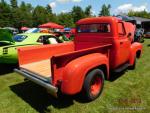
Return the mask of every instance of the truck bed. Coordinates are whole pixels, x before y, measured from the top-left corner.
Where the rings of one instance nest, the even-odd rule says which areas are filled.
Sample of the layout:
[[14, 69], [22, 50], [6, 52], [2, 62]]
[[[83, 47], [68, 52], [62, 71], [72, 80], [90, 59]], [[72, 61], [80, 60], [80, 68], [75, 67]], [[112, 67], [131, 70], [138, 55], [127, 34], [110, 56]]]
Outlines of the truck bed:
[[51, 65], [50, 59], [46, 59], [48, 60], [44, 60], [36, 62], [23, 65], [20, 66], [20, 68], [21, 68], [28, 71], [40, 76], [46, 78], [51, 77], [51, 70], [50, 63]]
[[[103, 54], [107, 56], [109, 53], [109, 51], [108, 51], [111, 46], [111, 44], [107, 44], [89, 48], [79, 50], [75, 50], [74, 47], [75, 46], [71, 43], [67, 43], [69, 44], [60, 45], [44, 46], [29, 47], [19, 48], [18, 51], [19, 65], [20, 69], [16, 71], [18, 72], [25, 76], [27, 78], [32, 79], [30, 80], [37, 79], [33, 81], [37, 81], [40, 82], [39, 80], [46, 82], [50, 81], [50, 83], [52, 83], [57, 86], [58, 80], [61, 80], [63, 77], [63, 67], [65, 67], [69, 62], [73, 61], [73, 60], [83, 56], [86, 55], [94, 53], [99, 53]], [[54, 74], [52, 75], [51, 69], [53, 69]], [[58, 71], [59, 69], [59, 73]]]

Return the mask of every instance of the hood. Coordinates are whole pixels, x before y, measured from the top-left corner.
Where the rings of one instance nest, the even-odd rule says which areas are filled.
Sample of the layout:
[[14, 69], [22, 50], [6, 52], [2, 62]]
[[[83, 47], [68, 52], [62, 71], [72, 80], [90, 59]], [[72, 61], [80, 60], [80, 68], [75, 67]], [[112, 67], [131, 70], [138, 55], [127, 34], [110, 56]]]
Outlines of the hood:
[[0, 41], [0, 47], [10, 45], [14, 45], [14, 42], [8, 41]]
[[0, 46], [11, 45], [15, 44], [14, 43], [13, 39], [12, 38], [13, 36], [9, 30], [5, 29], [0, 29]]
[[[12, 43], [8, 45], [2, 46], [0, 46], [0, 48], [7, 48], [8, 49], [13, 47], [24, 46], [37, 45], [41, 45], [36, 43], [27, 44], [29, 43], [24, 43], [14, 42], [16, 43]], [[1, 42], [0, 41], [0, 43], [1, 43]]]

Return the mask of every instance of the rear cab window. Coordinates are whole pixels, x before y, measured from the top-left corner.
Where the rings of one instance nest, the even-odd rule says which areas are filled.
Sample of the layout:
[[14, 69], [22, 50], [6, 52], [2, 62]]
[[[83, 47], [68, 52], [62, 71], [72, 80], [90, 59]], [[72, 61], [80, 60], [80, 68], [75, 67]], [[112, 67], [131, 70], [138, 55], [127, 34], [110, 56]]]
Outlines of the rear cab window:
[[104, 23], [100, 23], [98, 24], [91, 24], [81, 25], [77, 26], [77, 32], [80, 33], [110, 33], [111, 32], [110, 25], [111, 24]]

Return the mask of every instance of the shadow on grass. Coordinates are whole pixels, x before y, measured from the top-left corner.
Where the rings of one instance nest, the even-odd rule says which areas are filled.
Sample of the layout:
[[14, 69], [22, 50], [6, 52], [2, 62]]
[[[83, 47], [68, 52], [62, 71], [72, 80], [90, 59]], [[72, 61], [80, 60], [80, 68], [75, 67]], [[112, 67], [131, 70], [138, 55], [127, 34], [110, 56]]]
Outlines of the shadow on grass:
[[149, 47], [150, 47], [150, 44], [146, 45]]
[[[43, 88], [30, 81], [27, 81], [16, 85], [10, 86], [10, 89], [21, 98], [36, 110], [41, 113], [50, 112], [53, 107], [59, 109], [68, 107], [74, 104], [73, 100], [74, 101], [75, 100], [81, 103], [87, 103], [87, 102], [81, 94], [79, 94], [72, 96], [62, 95], [58, 98], [57, 99], [53, 97], [49, 94], [48, 95], [47, 91]], [[50, 107], [53, 106], [52, 108]]]
[[[49, 94], [48, 94], [46, 90], [40, 86], [30, 81], [26, 81], [12, 86], [10, 86], [11, 91], [13, 91], [16, 95], [22, 99], [27, 103], [33, 108], [36, 110], [41, 113], [50, 112], [51, 112], [53, 108], [56, 108], [61, 109], [66, 108], [74, 104], [74, 100], [80, 103], [86, 103], [90, 102], [86, 100], [84, 96], [80, 93], [76, 95], [72, 95], [70, 96], [61, 94], [59, 98], [57, 98], [57, 99], [53, 97]], [[111, 77], [112, 76], [110, 80], [112, 82], [116, 80], [123, 75], [126, 71], [126, 70], [120, 73], [111, 73]]]
[[13, 69], [19, 66], [17, 65], [19, 64], [0, 64], [0, 76], [4, 74], [7, 74], [13, 72]]

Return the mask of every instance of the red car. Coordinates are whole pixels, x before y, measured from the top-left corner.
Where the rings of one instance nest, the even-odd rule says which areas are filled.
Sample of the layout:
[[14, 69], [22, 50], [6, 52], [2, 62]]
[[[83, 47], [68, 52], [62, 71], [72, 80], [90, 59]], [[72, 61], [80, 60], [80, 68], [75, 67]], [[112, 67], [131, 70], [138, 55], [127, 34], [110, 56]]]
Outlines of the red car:
[[109, 80], [111, 75], [110, 72], [114, 71], [115, 72], [119, 72], [129, 67], [133, 69], [135, 68], [136, 58], [140, 58], [142, 51], [142, 45], [137, 42], [132, 42], [134, 36], [135, 28], [131, 23], [125, 22], [115, 17], [96, 17], [94, 18], [87, 18], [79, 20], [76, 24], [77, 26], [76, 31], [75, 38], [74, 42], [67, 43], [54, 45], [37, 46], [27, 47], [22, 48], [18, 49], [18, 53], [19, 63], [20, 69], [15, 69], [15, 71], [19, 73], [28, 79], [46, 88], [52, 95], [56, 96], [59, 90], [60, 91], [65, 94], [72, 95], [79, 93], [83, 90], [85, 96], [89, 100], [93, 100], [97, 98], [101, 93], [103, 89], [104, 84], [104, 80]]

